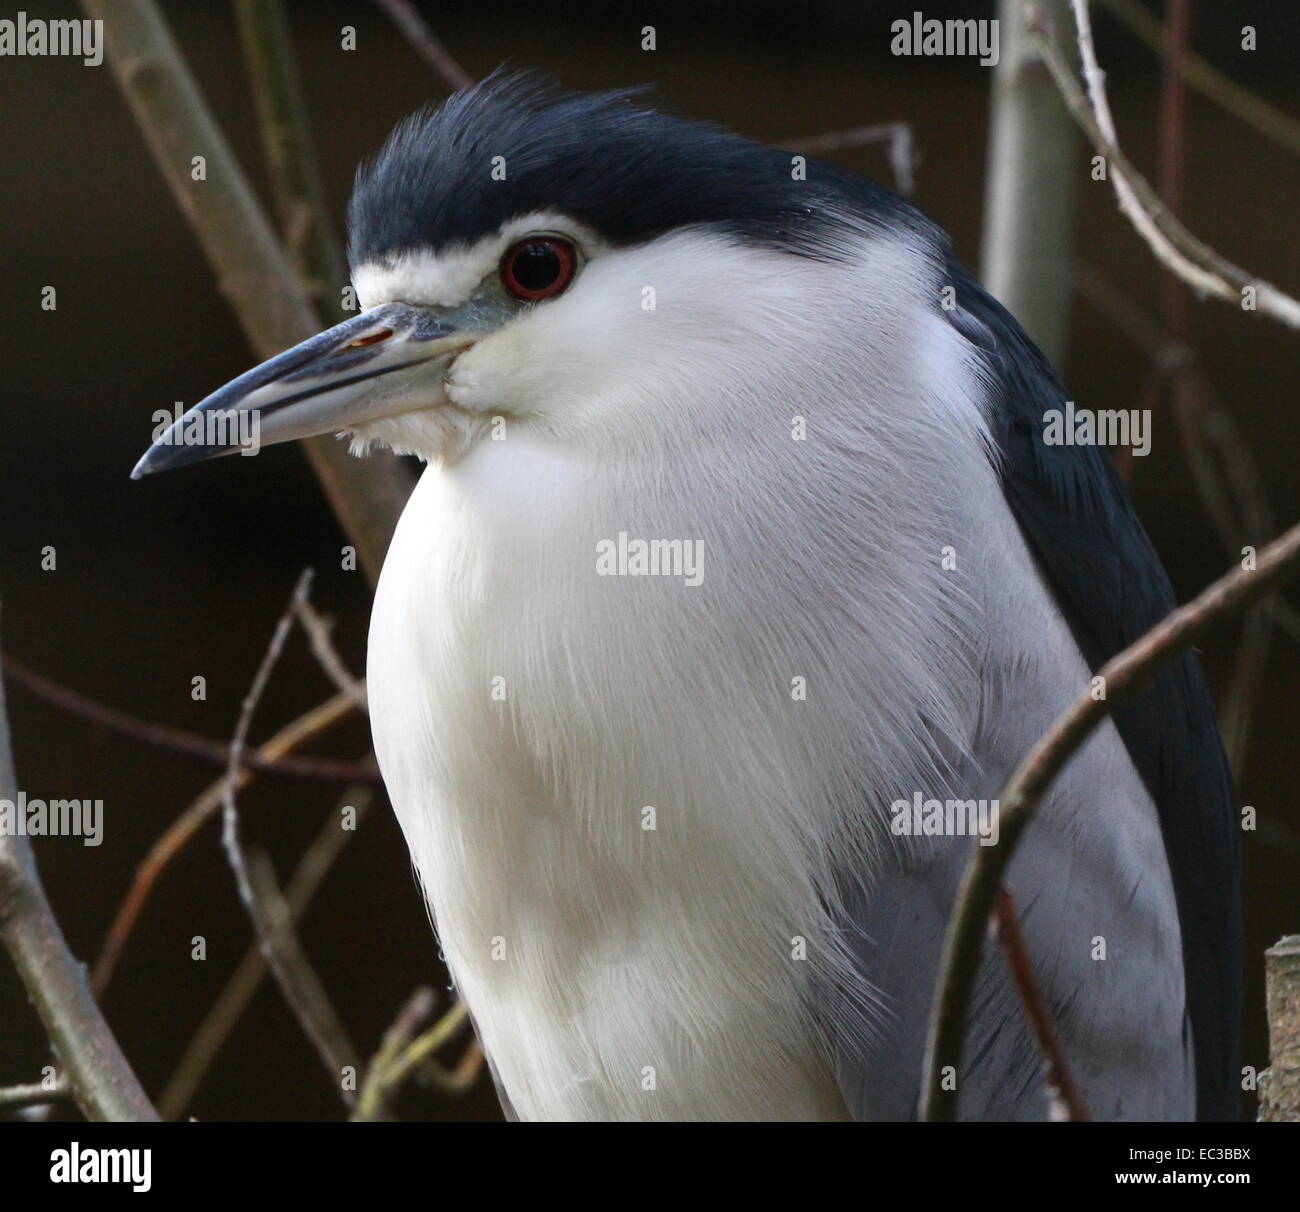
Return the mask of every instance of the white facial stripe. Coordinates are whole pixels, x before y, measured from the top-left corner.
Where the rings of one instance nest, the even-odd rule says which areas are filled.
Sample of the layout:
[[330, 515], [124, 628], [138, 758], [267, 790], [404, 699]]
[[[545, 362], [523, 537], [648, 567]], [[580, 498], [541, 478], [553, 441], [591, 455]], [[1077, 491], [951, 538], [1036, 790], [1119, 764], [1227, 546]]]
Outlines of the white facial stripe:
[[470, 296], [486, 276], [492, 274], [509, 246], [530, 232], [545, 231], [567, 235], [577, 243], [588, 258], [598, 255], [608, 247], [591, 229], [556, 212], [537, 212], [514, 219], [492, 236], [486, 237], [471, 247], [455, 246], [436, 253], [427, 249], [404, 252], [389, 261], [364, 263], [355, 269], [352, 278], [363, 311], [387, 302], [400, 301], [416, 305], [455, 306]]

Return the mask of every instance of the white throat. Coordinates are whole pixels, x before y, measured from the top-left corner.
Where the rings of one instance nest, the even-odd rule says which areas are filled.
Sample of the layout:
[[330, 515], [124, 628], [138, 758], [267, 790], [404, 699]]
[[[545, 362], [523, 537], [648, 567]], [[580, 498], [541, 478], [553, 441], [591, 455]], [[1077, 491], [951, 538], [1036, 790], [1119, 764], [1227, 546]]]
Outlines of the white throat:
[[[809, 1003], [814, 985], [835, 980], [852, 990], [835, 1012], [873, 1020], [874, 993], [850, 975], [831, 923], [831, 855], [852, 856], [868, 881], [893, 798], [943, 784], [934, 738], [962, 745], [978, 695], [973, 670], [952, 667], [952, 637], [971, 625], [963, 580], [941, 569], [941, 550], [967, 531], [962, 500], [972, 484], [995, 487], [968, 347], [934, 310], [941, 284], [911, 248], [875, 240], [851, 274], [775, 253], [749, 259], [722, 285], [708, 237], [692, 235], [591, 263], [598, 288], [561, 300], [467, 354], [456, 387], [465, 406], [519, 416], [499, 442], [483, 436], [461, 459], [427, 469], [399, 525], [375, 602], [368, 659], [378, 757], [454, 976], [510, 1101], [523, 1118], [836, 1118], [846, 1114]], [[703, 577], [598, 572], [599, 544], [632, 540], [700, 543]], [[800, 314], [788, 300], [810, 297], [801, 275], [817, 281], [816, 310]], [[655, 311], [641, 310], [643, 286], [657, 286]], [[862, 815], [876, 810], [882, 832], [862, 832]], [[848, 701], [862, 706], [854, 719], [828, 706]]]

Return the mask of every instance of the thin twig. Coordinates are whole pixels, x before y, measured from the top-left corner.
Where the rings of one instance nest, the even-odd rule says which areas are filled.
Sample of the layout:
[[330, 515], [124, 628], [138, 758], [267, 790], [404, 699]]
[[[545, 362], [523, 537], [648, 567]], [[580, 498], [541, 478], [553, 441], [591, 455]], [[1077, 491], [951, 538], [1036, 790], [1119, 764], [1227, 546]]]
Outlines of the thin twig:
[[1085, 260], [1079, 260], [1075, 267], [1075, 288], [1081, 297], [1095, 307], [1101, 317], [1111, 319], [1117, 331], [1127, 336], [1147, 354], [1154, 367], [1162, 370], [1180, 361], [1194, 359], [1195, 353], [1189, 348], [1172, 348], [1167, 346], [1165, 336], [1156, 317], [1119, 288], [1097, 268]]
[[[1252, 536], [1250, 545], [1256, 546], [1274, 536], [1276, 528], [1257, 460], [1243, 434], [1206, 375], [1195, 348], [1167, 346], [1156, 319], [1084, 261], [1076, 265], [1076, 286], [1080, 294], [1146, 351], [1161, 379], [1187, 364], [1196, 371], [1197, 405], [1193, 412], [1196, 430], [1188, 447], [1189, 461], [1200, 496], [1227, 557], [1239, 558], [1247, 536]], [[1300, 612], [1279, 595], [1268, 598], [1261, 606], [1287, 635], [1300, 644]]]
[[1021, 1003], [1022, 1011], [1043, 1059], [1052, 1120], [1085, 1123], [1089, 1118], [1080, 1093], [1073, 1080], [1047, 1005], [1035, 978], [1031, 959], [1023, 935], [1013, 897], [1005, 887], [1000, 887], [995, 901], [994, 922], [1006, 962]]
[[372, 1066], [352, 1116], [353, 1120], [366, 1120], [379, 1117], [395, 1096], [399, 1086], [468, 1024], [468, 1012], [464, 1002], [457, 1002], [426, 1032], [391, 1057], [385, 1058], [385, 1063]]
[[322, 669], [339, 690], [348, 696], [362, 713], [368, 713], [369, 708], [364, 680], [354, 677], [344, 663], [333, 645], [331, 637], [333, 620], [321, 615], [309, 601], [301, 602], [296, 611], [297, 618], [307, 635], [313, 652]]
[[[1185, 174], [1185, 76], [1191, 36], [1192, 0], [1168, 0], [1160, 115], [1159, 164], [1160, 195], [1175, 220], [1182, 221]], [[1272, 643], [1272, 617], [1265, 603], [1245, 612], [1233, 673], [1222, 711], [1224, 746], [1233, 775], [1240, 779], [1244, 766], [1253, 717], [1262, 689]], [[1185, 455], [1203, 482], [1207, 477], [1203, 466], [1209, 459], [1201, 385], [1204, 374], [1198, 364], [1190, 360], [1168, 374], [1168, 383]], [[1188, 291], [1177, 274], [1166, 272], [1162, 304], [1166, 336], [1171, 345], [1184, 346], [1188, 343]], [[1247, 533], [1258, 539], [1273, 535], [1273, 521], [1260, 484], [1243, 494], [1238, 514]]]
[[409, 0], [375, 0], [376, 5], [385, 13], [415, 51], [452, 91], [458, 91], [472, 87], [474, 80], [455, 59]]
[[12, 1111], [55, 1103], [70, 1101], [71, 1094], [64, 1076], [60, 1076], [53, 1084], [37, 1083], [0, 1087], [0, 1111]]
[[[1171, 217], [1182, 223], [1185, 180], [1185, 121], [1186, 103], [1183, 71], [1191, 33], [1191, 0], [1168, 0], [1167, 9], [1170, 31], [1162, 75], [1158, 149], [1159, 153], [1158, 170], [1159, 194]], [[1181, 345], [1188, 341], [1188, 299], [1186, 287], [1176, 273], [1167, 271], [1164, 277], [1162, 306], [1166, 337], [1172, 344]]]
[[1224, 749], [1235, 781], [1239, 784], [1243, 774], [1255, 717], [1271, 657], [1274, 619], [1266, 604], [1245, 613], [1236, 660], [1220, 711]]
[[341, 292], [349, 278], [343, 253], [331, 229], [310, 133], [308, 113], [297, 72], [284, 5], [278, 0], [236, 0], [235, 11], [258, 115], [259, 126], [282, 237], [304, 287], [322, 314], [339, 321], [344, 318]]
[[[1258, 461], [1234, 418], [1218, 397], [1194, 348], [1166, 339], [1154, 318], [1086, 264], [1079, 264], [1076, 275], [1079, 292], [1146, 350], [1152, 362], [1152, 388], [1171, 380], [1175, 416], [1185, 457], [1199, 496], [1227, 557], [1240, 558], [1244, 545], [1257, 546], [1277, 533]], [[1300, 613], [1278, 594], [1247, 611], [1233, 675], [1220, 710], [1225, 749], [1235, 778], [1240, 778], [1245, 762], [1253, 716], [1267, 667], [1271, 639], [1261, 615], [1300, 644]]]
[[482, 1071], [485, 1058], [477, 1038], [471, 1036], [459, 1061], [451, 1069], [447, 1069], [431, 1057], [426, 1057], [414, 1074], [417, 1084], [431, 1087], [446, 1095], [461, 1096], [474, 1087]]
[[1029, 26], [1072, 114], [1106, 161], [1122, 211], [1159, 260], [1201, 294], [1242, 306], [1247, 288], [1254, 291], [1255, 309], [1293, 327], [1300, 327], [1300, 302], [1227, 260], [1195, 236], [1170, 215], [1152, 187], [1124, 155], [1115, 141], [1114, 126], [1105, 98], [1104, 78], [1092, 48], [1091, 31], [1083, 0], [1071, 0], [1079, 27], [1079, 45], [1092, 103], [1082, 93], [1066, 61], [1035, 10]]
[[[1230, 78], [1188, 47], [1180, 69], [1187, 84], [1239, 119], [1264, 137], [1293, 153], [1300, 155], [1300, 124], [1282, 110]], [[1100, 0], [1101, 4], [1119, 19], [1136, 36], [1157, 54], [1164, 54], [1168, 38], [1164, 25], [1134, 0]]]
[[[267, 964], [257, 943], [252, 944], [193, 1035], [157, 1102], [163, 1119], [173, 1120], [181, 1117], [221, 1049], [251, 1001], [267, 971]], [[370, 807], [374, 792], [368, 786], [356, 785], [346, 790], [340, 806], [329, 813], [317, 834], [304, 853], [285, 888], [284, 899], [293, 922], [298, 922], [355, 831], [341, 827], [340, 810], [345, 805], [355, 809], [355, 826], [359, 826]]]
[[[1169, 342], [1156, 318], [1086, 262], [1079, 262], [1075, 274], [1077, 291], [1148, 355], [1153, 387], [1170, 378], [1194, 381], [1198, 388], [1195, 408], [1176, 410], [1176, 416], [1196, 423], [1185, 446], [1198, 493], [1228, 557], [1238, 557], [1246, 534], [1265, 540], [1273, 535], [1272, 515], [1262, 491], [1258, 465], [1241, 432], [1226, 410], [1205, 399], [1212, 392], [1197, 351], [1189, 345]], [[1223, 461], [1225, 471], [1221, 472], [1217, 462]]]
[[[204, 824], [221, 810], [228, 780], [223, 775], [193, 801], [156, 841], [137, 869], [128, 892], [119, 906], [92, 971], [92, 987], [97, 998], [102, 1000], [117, 963], [162, 873], [189, 844]], [[351, 714], [354, 706], [348, 695], [338, 694], [290, 723], [262, 745], [256, 753], [269, 759], [278, 758]], [[238, 784], [241, 790], [250, 777], [248, 762], [239, 775]]]
[[353, 1101], [341, 1078], [345, 1069], [358, 1067], [357, 1054], [304, 955], [293, 930], [292, 919], [268, 865], [251, 858], [240, 841], [236, 789], [241, 759], [254, 713], [293, 624], [295, 605], [307, 597], [313, 576], [309, 568], [299, 577], [286, 611], [282, 614], [243, 704], [232, 741], [223, 802], [223, 845], [243, 902], [254, 925], [259, 945], [285, 998], [321, 1058], [346, 1105]]
[[[259, 357], [266, 358], [313, 335], [321, 326], [268, 220], [214, 118], [153, 0], [80, 0], [88, 16], [101, 21], [109, 61], [159, 167], [194, 232], [246, 336]], [[345, 445], [328, 436], [306, 440], [304, 448], [330, 504], [374, 585], [396, 523], [414, 482], [411, 473], [397, 457], [351, 458]], [[202, 180], [191, 175], [195, 156], [206, 164]]]
[[[157, 1120], [157, 1116], [94, 1000], [83, 967], [72, 955], [44, 891], [29, 838], [16, 831], [0, 830], [0, 933], [66, 1074], [71, 1095], [87, 1118], [98, 1120]], [[18, 793], [2, 680], [0, 680], [0, 798], [15, 801]]]
[[1005, 872], [1023, 832], [1058, 774], [1095, 728], [1163, 662], [1197, 641], [1211, 626], [1254, 603], [1300, 570], [1300, 528], [1298, 524], [1259, 553], [1254, 570], [1237, 569], [1216, 581], [1191, 602], [1178, 608], [1100, 669], [1106, 697], [1095, 698], [1091, 683], [1038, 741], [1017, 768], [1000, 797], [1000, 845], [976, 848], [962, 879], [944, 943], [926, 1053], [921, 1094], [924, 1120], [956, 1120], [959, 1090], [944, 1090], [944, 1074], [960, 1068], [970, 1002], [981, 959], [981, 943]]
[[913, 130], [910, 123], [900, 121], [857, 127], [838, 131], [774, 141], [772, 145], [783, 150], [806, 155], [821, 155], [883, 142], [888, 144], [888, 157], [897, 192], [909, 196], [915, 189], [914, 175], [917, 162]]
[[[141, 719], [95, 700], [36, 671], [17, 658], [5, 654], [2, 661], [4, 674], [33, 694], [70, 713], [141, 742], [193, 756], [225, 768], [228, 762], [228, 745], [182, 729]], [[263, 748], [246, 754], [243, 761], [244, 768], [331, 782], [380, 781], [377, 773], [363, 765], [334, 759], [266, 755]]]
[[432, 990], [421, 986], [408, 1000], [384, 1034], [379, 1047], [368, 1067], [358, 1095], [357, 1105], [353, 1118], [357, 1120], [377, 1120], [394, 1118], [391, 1113], [391, 1091], [383, 1087], [383, 1078], [422, 1027], [432, 1016], [436, 1007], [436, 999]]
[[[1206, 402], [1212, 390], [1199, 362], [1176, 374], [1170, 386], [1183, 450], [1228, 556], [1240, 559], [1244, 544], [1256, 545], [1275, 535], [1275, 523], [1255, 460], [1230, 415]], [[1294, 612], [1279, 595], [1260, 603], [1245, 612], [1233, 671], [1220, 710], [1224, 747], [1235, 779], [1242, 777], [1253, 722], [1268, 665], [1275, 623], [1285, 624]]]
[[244, 853], [251, 896], [259, 904], [267, 933], [263, 954], [275, 954], [274, 966], [282, 972], [281, 989], [290, 992], [296, 1017], [316, 1047], [345, 1106], [350, 1107], [354, 1101], [351, 1088], [345, 1077], [360, 1072], [362, 1061], [309, 958], [294, 926], [293, 916], [281, 890], [269, 856], [259, 847], [247, 847]]

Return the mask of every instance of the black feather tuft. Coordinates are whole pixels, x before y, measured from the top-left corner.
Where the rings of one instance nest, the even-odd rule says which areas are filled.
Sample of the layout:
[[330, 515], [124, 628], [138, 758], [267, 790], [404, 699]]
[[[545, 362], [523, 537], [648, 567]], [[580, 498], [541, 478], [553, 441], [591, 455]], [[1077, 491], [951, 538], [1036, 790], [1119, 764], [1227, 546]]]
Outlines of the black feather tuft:
[[[495, 74], [436, 108], [425, 108], [398, 124], [380, 152], [359, 169], [349, 209], [350, 257], [353, 265], [390, 258], [403, 251], [473, 244], [519, 215], [550, 209], [581, 221], [613, 244], [636, 244], [681, 227], [701, 225], [721, 229], [747, 241], [805, 256], [830, 258], [846, 218], [885, 229], [905, 226], [940, 241], [939, 229], [901, 198], [823, 162], [808, 161], [805, 179], [796, 179], [791, 156], [710, 124], [688, 121], [644, 105], [644, 90], [628, 89], [590, 94], [566, 93], [536, 74]], [[494, 179], [493, 167], [504, 163], [504, 180]]]

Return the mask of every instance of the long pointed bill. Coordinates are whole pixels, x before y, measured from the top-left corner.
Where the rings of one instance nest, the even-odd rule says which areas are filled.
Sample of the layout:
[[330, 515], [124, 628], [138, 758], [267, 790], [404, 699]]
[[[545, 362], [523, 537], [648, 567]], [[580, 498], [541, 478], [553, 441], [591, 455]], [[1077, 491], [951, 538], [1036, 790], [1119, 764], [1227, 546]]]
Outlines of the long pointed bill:
[[350, 429], [371, 421], [448, 403], [444, 383], [451, 359], [485, 333], [475, 317], [458, 309], [424, 308], [393, 302], [364, 312], [282, 353], [242, 375], [199, 402], [161, 434], [132, 471], [132, 478], [233, 453], [255, 453], [260, 446]]

